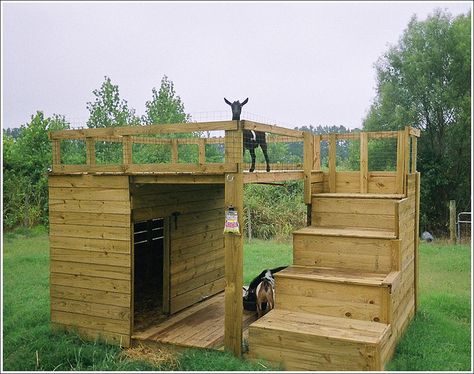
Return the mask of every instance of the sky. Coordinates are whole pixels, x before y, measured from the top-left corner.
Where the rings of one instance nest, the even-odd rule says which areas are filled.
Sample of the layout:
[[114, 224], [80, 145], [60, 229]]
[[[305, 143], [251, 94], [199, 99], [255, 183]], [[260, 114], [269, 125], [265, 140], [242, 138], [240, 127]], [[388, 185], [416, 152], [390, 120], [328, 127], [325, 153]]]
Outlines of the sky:
[[2, 2], [2, 127], [18, 127], [27, 123], [39, 109], [46, 115], [61, 114], [75, 127], [84, 126], [89, 116], [86, 104], [95, 100], [92, 91], [99, 88], [107, 75], [119, 88], [120, 95], [139, 116], [145, 114], [145, 102], [151, 99], [153, 86], [158, 89], [164, 74], [173, 82], [176, 92], [195, 121], [231, 120], [231, 111], [222, 98], [242, 101], [248, 97], [250, 102], [243, 108], [242, 118], [292, 128], [296, 126], [341, 125], [351, 128], [360, 127], [376, 95], [376, 73], [374, 64], [393, 45], [397, 43], [412, 16], [422, 21], [438, 7], [456, 16], [467, 13], [473, 6], [467, 1], [379, 2], [86, 2]]

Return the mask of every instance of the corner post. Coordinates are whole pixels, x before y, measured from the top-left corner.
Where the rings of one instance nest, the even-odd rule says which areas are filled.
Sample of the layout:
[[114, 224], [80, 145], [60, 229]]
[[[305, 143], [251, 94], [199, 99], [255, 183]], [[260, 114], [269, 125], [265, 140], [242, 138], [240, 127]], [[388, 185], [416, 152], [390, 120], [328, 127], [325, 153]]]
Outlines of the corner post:
[[236, 172], [225, 173], [225, 209], [232, 205], [237, 212], [240, 231], [240, 235], [228, 233], [224, 234], [225, 254], [225, 278], [226, 282], [225, 293], [224, 347], [226, 351], [233, 353], [235, 356], [240, 357], [242, 353], [242, 330], [243, 308], [242, 294], [243, 280], [243, 178], [242, 168], [243, 156], [243, 131], [242, 133], [243, 122], [238, 121], [236, 130], [227, 130], [225, 134], [225, 150], [226, 164], [233, 163], [236, 167]]

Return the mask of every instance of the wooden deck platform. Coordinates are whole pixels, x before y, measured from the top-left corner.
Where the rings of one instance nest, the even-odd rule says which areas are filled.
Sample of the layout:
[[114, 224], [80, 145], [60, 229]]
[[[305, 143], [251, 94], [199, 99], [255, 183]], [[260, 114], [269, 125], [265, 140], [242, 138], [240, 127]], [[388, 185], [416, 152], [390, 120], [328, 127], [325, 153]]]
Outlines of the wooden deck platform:
[[[194, 305], [164, 320], [156, 322], [153, 326], [141, 331], [137, 331], [132, 335], [132, 339], [136, 342], [153, 342], [183, 347], [193, 347], [213, 349], [219, 350], [223, 349], [224, 341], [224, 318], [225, 314], [224, 291], [210, 298]], [[256, 320], [256, 312], [251, 312], [244, 310], [242, 323], [244, 339], [248, 337], [248, 328], [250, 324]]]

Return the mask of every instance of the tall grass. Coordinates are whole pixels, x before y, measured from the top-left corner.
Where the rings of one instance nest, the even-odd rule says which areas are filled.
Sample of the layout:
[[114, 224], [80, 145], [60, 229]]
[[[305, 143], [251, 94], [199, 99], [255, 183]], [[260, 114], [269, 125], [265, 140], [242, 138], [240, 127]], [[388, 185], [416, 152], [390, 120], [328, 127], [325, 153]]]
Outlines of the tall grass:
[[306, 222], [306, 206], [303, 201], [303, 185], [302, 181], [294, 181], [290, 182], [286, 182], [281, 185], [269, 185], [247, 184], [244, 187], [244, 218], [246, 229], [248, 229], [249, 217], [248, 213], [250, 212], [250, 220], [252, 235], [255, 238], [267, 240], [269, 239], [286, 240], [290, 238], [294, 230], [305, 226]]
[[[158, 364], [145, 360], [132, 359], [124, 354], [120, 348], [83, 340], [74, 334], [50, 330], [49, 293], [49, 258], [48, 239], [44, 229], [24, 230], [4, 235], [3, 251], [3, 370], [15, 371], [54, 370], [109, 371], [179, 370], [184, 371], [247, 371], [270, 370], [269, 366], [262, 363], [251, 363], [221, 352], [194, 349], [176, 353], [176, 359]], [[469, 371], [471, 367], [471, 249], [468, 245], [452, 246], [423, 244], [420, 249], [420, 309], [397, 347], [393, 360], [387, 366], [387, 370], [408, 371]], [[292, 264], [292, 244], [273, 241], [252, 240], [246, 243], [244, 249], [244, 283], [247, 284], [264, 269]]]

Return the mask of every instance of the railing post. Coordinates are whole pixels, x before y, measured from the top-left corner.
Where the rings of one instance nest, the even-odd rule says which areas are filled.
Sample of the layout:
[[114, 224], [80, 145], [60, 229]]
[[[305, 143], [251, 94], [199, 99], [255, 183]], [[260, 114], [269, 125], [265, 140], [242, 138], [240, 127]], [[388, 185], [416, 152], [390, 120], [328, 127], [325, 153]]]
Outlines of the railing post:
[[313, 135], [313, 148], [314, 146], [313, 153], [313, 158], [314, 156], [313, 165], [313, 170], [321, 170], [321, 163], [320, 156], [321, 152], [320, 151], [321, 135]]
[[178, 153], [178, 140], [177, 138], [173, 138], [171, 141], [171, 163], [178, 163], [179, 158]]
[[236, 164], [237, 170], [235, 173], [225, 173], [225, 208], [227, 209], [231, 206], [237, 211], [240, 230], [240, 235], [229, 233], [224, 234], [225, 256], [225, 278], [226, 282], [225, 293], [224, 348], [239, 358], [242, 353], [242, 329], [243, 307], [242, 298], [243, 276], [243, 216], [244, 212], [243, 207], [243, 175], [242, 171], [243, 153], [243, 143], [242, 122], [239, 122], [237, 131], [227, 130], [225, 133], [225, 160], [226, 164], [232, 163]]
[[411, 138], [412, 142], [411, 153], [411, 173], [416, 173], [417, 165], [417, 138], [418, 137], [414, 136], [412, 137]]
[[95, 151], [95, 138], [91, 137], [86, 137], [86, 163], [89, 167], [96, 164]]
[[361, 132], [360, 135], [360, 193], [368, 193], [368, 136], [366, 132]]
[[61, 163], [61, 161], [60, 140], [53, 140], [52, 143], [52, 170], [53, 172], [57, 171], [58, 168]]
[[328, 164], [329, 168], [329, 192], [331, 193], [335, 193], [336, 191], [336, 134], [329, 134], [329, 160]]
[[124, 170], [127, 170], [130, 164], [131, 166], [132, 162], [132, 145], [130, 135], [124, 135], [122, 139], [122, 144], [123, 160]]
[[313, 153], [314, 149], [314, 145], [313, 143], [314, 139], [311, 133], [305, 131], [304, 135], [303, 152], [303, 159], [304, 181], [304, 204], [311, 204], [311, 175], [313, 168], [313, 162], [314, 158]]
[[405, 172], [404, 168], [405, 164], [404, 158], [405, 150], [405, 140], [404, 142], [405, 135], [405, 131], [398, 131], [397, 140], [397, 158], [396, 181], [396, 194], [404, 194], [404, 176]]
[[405, 141], [404, 150], [404, 192], [406, 192], [406, 187], [407, 177], [409, 173], [410, 161], [410, 127], [405, 127], [404, 134], [404, 143]]
[[199, 138], [199, 143], [198, 147], [199, 153], [199, 164], [205, 164], [206, 162], [205, 148], [206, 144], [206, 140], [205, 138], [201, 138], [200, 140]]

